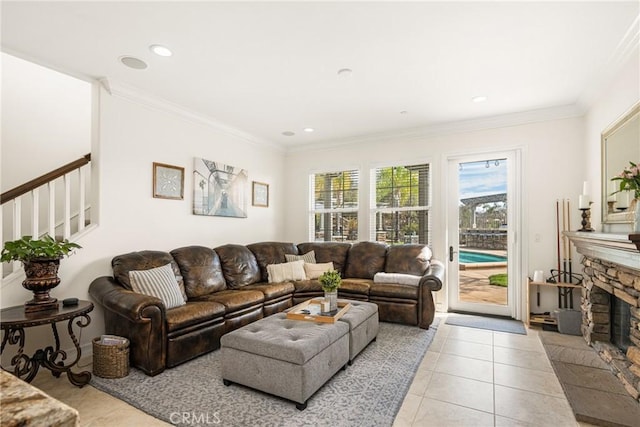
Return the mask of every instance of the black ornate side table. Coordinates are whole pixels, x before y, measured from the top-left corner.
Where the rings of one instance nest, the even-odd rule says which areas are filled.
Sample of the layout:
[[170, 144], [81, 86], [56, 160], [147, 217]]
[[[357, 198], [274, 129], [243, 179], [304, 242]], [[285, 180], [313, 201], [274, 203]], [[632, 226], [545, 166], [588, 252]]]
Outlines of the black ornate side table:
[[[3, 353], [7, 344], [19, 346], [18, 352], [11, 359], [12, 370], [6, 370], [27, 382], [31, 382], [35, 378], [40, 366], [50, 370], [55, 377], [59, 377], [62, 373], [66, 373], [69, 380], [72, 384], [81, 387], [89, 383], [92, 374], [88, 371], [76, 373], [70, 369], [77, 364], [81, 357], [81, 348], [73, 330], [73, 322], [81, 329], [89, 325], [91, 320], [88, 314], [94, 307], [91, 302], [80, 300], [76, 306], [64, 307], [60, 302], [57, 310], [28, 313], [25, 313], [24, 306], [11, 307], [0, 310], [0, 327], [4, 334], [0, 350], [0, 354]], [[25, 329], [30, 327], [51, 324], [56, 347], [48, 346], [43, 349], [38, 349], [31, 358], [23, 353], [26, 338]], [[55, 324], [66, 320], [68, 333], [73, 342], [77, 353], [75, 359], [66, 365], [67, 356], [66, 352], [60, 349], [60, 338]]]

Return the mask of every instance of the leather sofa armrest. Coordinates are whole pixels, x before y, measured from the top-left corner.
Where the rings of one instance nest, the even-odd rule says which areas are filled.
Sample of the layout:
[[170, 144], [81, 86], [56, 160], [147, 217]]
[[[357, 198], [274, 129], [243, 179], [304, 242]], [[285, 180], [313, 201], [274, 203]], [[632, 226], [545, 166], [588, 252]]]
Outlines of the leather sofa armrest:
[[435, 317], [435, 305], [432, 292], [441, 290], [444, 279], [445, 269], [444, 264], [439, 261], [431, 260], [430, 266], [420, 280], [419, 285], [419, 312], [418, 327], [428, 330]]
[[145, 318], [149, 318], [149, 313], [154, 311], [154, 308], [160, 312], [162, 320], [165, 318], [165, 306], [159, 298], [133, 292], [124, 288], [116, 282], [114, 278], [109, 276], [104, 276], [96, 279], [90, 284], [89, 293], [98, 303], [106, 309], [115, 312], [133, 322], [141, 320]]
[[89, 287], [89, 294], [103, 307], [106, 333], [127, 337], [130, 341], [130, 355], [132, 364], [151, 376], [161, 373], [166, 368], [167, 335], [166, 326], [166, 309], [160, 299], [153, 297], [136, 293], [126, 289], [117, 283], [113, 277], [103, 276], [94, 280]]
[[445, 268], [443, 263], [439, 261], [435, 260], [431, 260], [430, 266], [425, 273], [421, 278], [419, 283], [420, 287], [427, 287], [431, 291], [437, 291], [441, 290], [444, 280]]

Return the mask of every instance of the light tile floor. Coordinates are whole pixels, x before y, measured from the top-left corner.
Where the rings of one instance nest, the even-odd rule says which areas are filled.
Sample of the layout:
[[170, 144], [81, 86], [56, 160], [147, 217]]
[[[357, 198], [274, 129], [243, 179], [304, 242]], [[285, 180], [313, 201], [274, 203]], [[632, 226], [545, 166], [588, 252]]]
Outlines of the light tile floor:
[[[576, 421], [535, 330], [529, 330], [526, 336], [449, 325], [445, 324], [446, 314], [439, 314], [440, 322], [436, 336], [424, 358], [395, 421], [394, 427], [416, 426], [495, 427], [544, 426], [564, 427], [589, 426]], [[169, 425], [151, 417], [122, 401], [89, 386], [80, 389], [69, 384], [65, 378], [56, 379], [45, 370], [37, 376], [32, 385], [78, 410], [82, 426], [164, 426]]]
[[394, 427], [436, 426], [440, 427], [485, 426], [589, 426], [576, 421], [535, 329], [529, 329], [526, 335], [504, 333], [445, 324], [446, 314], [441, 314], [437, 333], [419, 369], [395, 421]]

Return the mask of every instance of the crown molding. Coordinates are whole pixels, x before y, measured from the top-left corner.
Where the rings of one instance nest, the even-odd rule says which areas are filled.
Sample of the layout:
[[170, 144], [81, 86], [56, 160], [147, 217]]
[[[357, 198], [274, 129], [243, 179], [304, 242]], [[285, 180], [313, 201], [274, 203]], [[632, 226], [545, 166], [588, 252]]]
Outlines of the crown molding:
[[288, 148], [286, 152], [324, 151], [346, 146], [377, 142], [419, 139], [454, 134], [516, 126], [583, 116], [586, 111], [576, 104], [568, 105], [486, 117], [477, 119], [438, 123], [432, 125], [401, 131], [394, 131], [335, 140], [317, 142]]
[[203, 124], [234, 138], [238, 138], [255, 146], [271, 148], [283, 153], [286, 149], [281, 145], [269, 140], [263, 139], [220, 122], [202, 114], [189, 109], [181, 105], [165, 99], [147, 94], [131, 86], [130, 86], [105, 77], [97, 79], [100, 84], [110, 95], [120, 97], [154, 110], [176, 115], [194, 123]]
[[629, 60], [640, 52], [640, 12], [639, 12], [608, 59], [602, 66], [598, 75], [595, 80], [581, 95], [576, 102], [583, 110], [587, 111], [606, 87]]

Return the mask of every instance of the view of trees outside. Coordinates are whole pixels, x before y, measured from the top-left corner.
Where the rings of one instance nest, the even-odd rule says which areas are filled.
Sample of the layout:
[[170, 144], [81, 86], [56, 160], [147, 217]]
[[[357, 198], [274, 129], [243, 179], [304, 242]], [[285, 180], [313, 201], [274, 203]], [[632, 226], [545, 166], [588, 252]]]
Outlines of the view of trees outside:
[[[375, 215], [375, 240], [392, 244], [399, 243], [429, 243], [428, 227], [429, 183], [429, 165], [416, 165], [378, 168], [375, 171], [375, 198], [376, 204]], [[348, 241], [369, 240], [358, 235], [358, 189], [359, 181], [358, 170], [318, 174], [314, 175], [314, 225], [315, 241]]]
[[413, 243], [429, 243], [429, 210], [429, 165], [422, 165], [387, 167], [379, 168], [375, 170], [376, 188], [376, 208], [375, 220], [376, 240], [392, 244]]
[[313, 204], [315, 212], [314, 219], [315, 241], [358, 241], [358, 197], [359, 175], [357, 170], [332, 173], [315, 174], [314, 179], [314, 195]]

